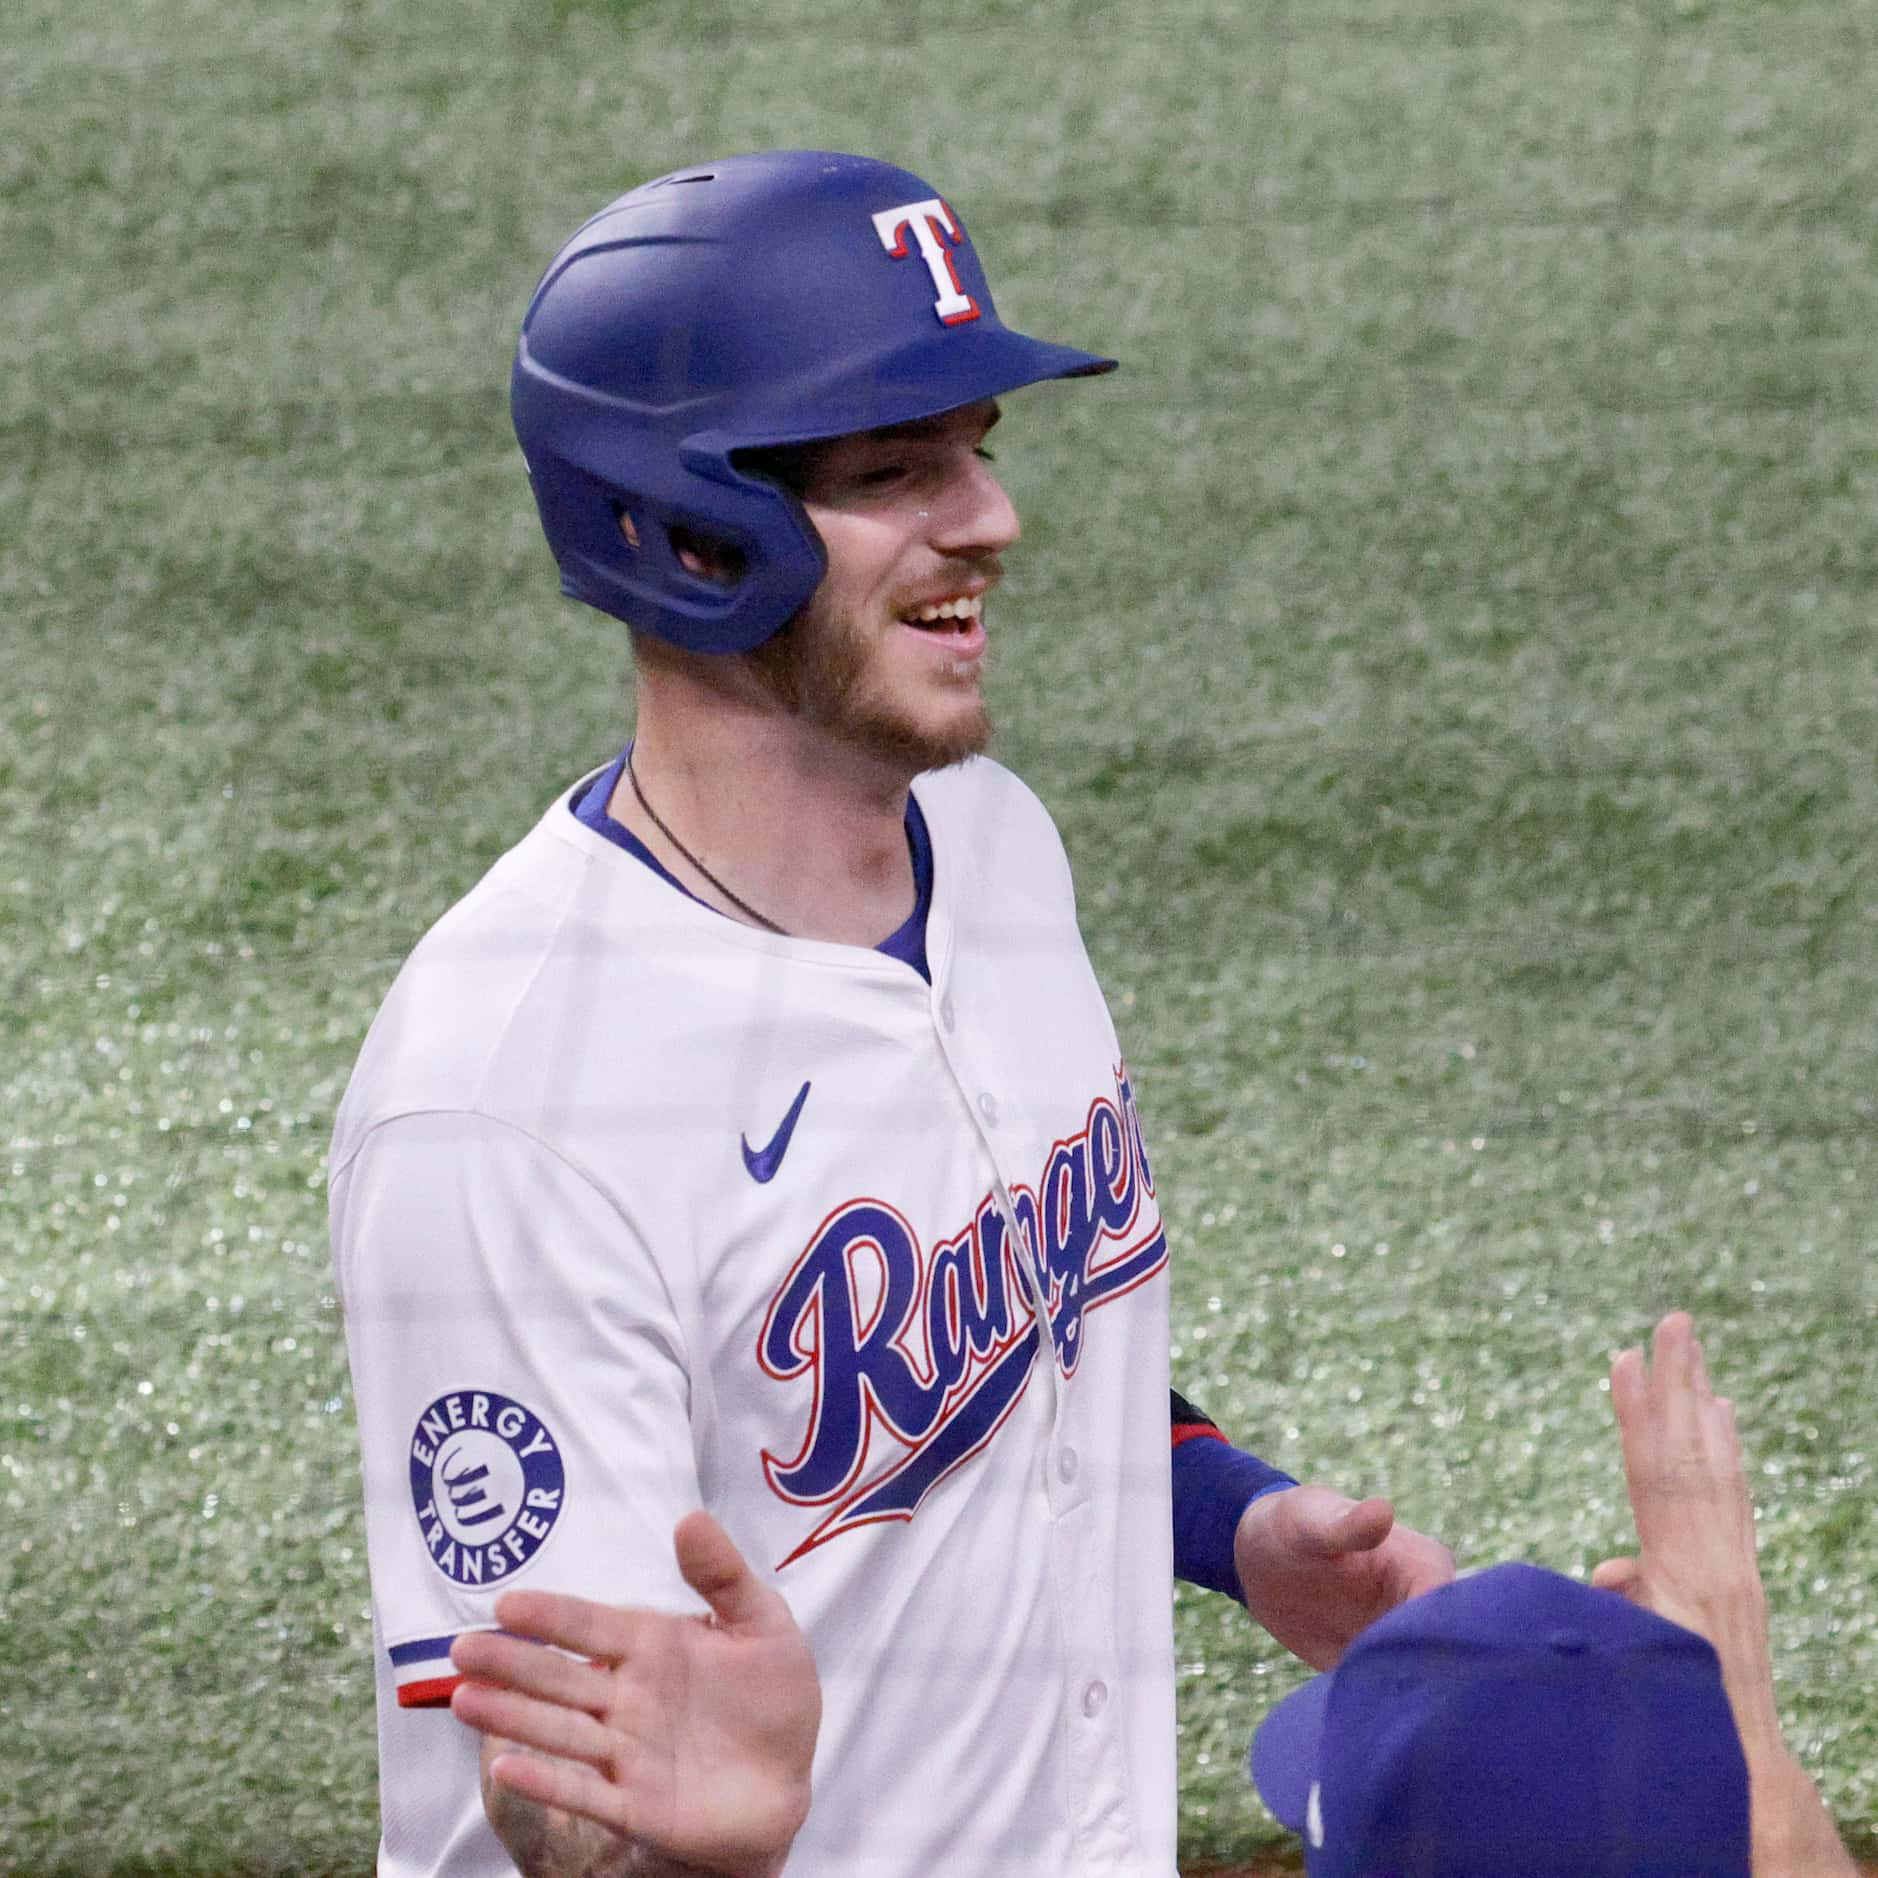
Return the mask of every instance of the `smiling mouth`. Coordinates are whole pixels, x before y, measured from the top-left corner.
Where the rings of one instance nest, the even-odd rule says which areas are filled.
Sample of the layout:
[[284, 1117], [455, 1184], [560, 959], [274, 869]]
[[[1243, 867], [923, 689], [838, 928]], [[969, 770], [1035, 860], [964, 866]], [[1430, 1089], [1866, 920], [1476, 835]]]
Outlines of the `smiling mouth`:
[[925, 605], [900, 616], [901, 622], [922, 631], [940, 635], [951, 634], [959, 636], [969, 635], [979, 626], [982, 616], [982, 596], [953, 598]]

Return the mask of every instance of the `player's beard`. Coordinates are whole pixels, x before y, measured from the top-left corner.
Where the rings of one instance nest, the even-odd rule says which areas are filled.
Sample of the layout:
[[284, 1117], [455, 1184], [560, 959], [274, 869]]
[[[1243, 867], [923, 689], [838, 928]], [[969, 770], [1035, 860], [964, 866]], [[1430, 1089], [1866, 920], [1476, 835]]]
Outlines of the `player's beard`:
[[747, 655], [761, 682], [786, 708], [889, 765], [917, 774], [954, 765], [987, 749], [993, 727], [975, 676], [985, 663], [981, 655], [973, 677], [956, 679], [962, 708], [947, 713], [942, 725], [927, 723], [879, 683], [875, 670], [879, 648], [877, 630], [832, 611], [823, 611], [813, 601], [774, 636]]

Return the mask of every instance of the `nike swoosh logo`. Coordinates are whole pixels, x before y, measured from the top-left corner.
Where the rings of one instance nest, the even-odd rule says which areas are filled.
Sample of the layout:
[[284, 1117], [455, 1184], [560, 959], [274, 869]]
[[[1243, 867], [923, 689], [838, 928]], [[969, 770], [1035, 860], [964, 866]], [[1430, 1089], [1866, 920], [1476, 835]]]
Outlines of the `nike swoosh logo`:
[[796, 1124], [811, 1089], [811, 1082], [805, 1081], [775, 1134], [768, 1144], [759, 1150], [752, 1150], [746, 1135], [740, 1138], [744, 1163], [749, 1174], [759, 1184], [767, 1183], [777, 1174], [789, 1144]]

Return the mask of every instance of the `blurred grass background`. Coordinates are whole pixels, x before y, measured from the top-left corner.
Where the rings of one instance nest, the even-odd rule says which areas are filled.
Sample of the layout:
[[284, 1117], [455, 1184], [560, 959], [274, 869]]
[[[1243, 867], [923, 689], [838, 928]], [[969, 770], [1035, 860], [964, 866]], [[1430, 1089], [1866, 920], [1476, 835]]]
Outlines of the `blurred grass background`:
[[[1001, 750], [1057, 811], [1077, 863], [1085, 930], [1132, 1056], [1176, 1247], [1175, 1373], [1238, 1436], [1291, 1468], [1393, 1495], [1473, 1566], [1518, 1555], [1576, 1571], [1627, 1542], [1604, 1365], [1672, 1304], [1694, 1309], [1753, 1455], [1786, 1716], [1847, 1830], [1878, 1851], [1878, 1293], [1873, 1175], [1878, 1121], [1878, 417], [1878, 10], [1867, 0], [1169, 5], [679, 0], [16, 0], [0, 33], [0, 633], [4, 633], [0, 1065], [0, 1718], [9, 1740], [0, 1870], [36, 1873], [363, 1873], [375, 1836], [369, 1628], [353, 1426], [324, 1242], [324, 1144], [353, 1052], [401, 956], [567, 779], [616, 751], [631, 717], [621, 634], [555, 599], [504, 408], [512, 331], [540, 265], [578, 218], [637, 179], [722, 151], [791, 144], [863, 149], [928, 173], [967, 214], [1009, 318], [1123, 356], [1124, 376], [1016, 400], [998, 454], [1028, 527], [995, 622]], [[1296, 1673], [1230, 1609], [1180, 1592], [1184, 1858], [1225, 1859], [1281, 1842], [1240, 1771], [1252, 1721]]]

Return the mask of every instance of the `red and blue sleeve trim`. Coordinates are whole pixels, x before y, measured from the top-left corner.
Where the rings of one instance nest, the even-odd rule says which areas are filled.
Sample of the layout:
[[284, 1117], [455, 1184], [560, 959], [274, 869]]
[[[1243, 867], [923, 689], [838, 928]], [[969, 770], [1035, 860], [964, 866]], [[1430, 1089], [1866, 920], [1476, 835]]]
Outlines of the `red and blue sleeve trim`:
[[392, 1646], [388, 1650], [400, 1708], [444, 1708], [461, 1679], [449, 1657], [457, 1632], [440, 1636], [418, 1639]]
[[1233, 1556], [1233, 1544], [1240, 1517], [1255, 1498], [1296, 1485], [1295, 1479], [1250, 1453], [1235, 1449], [1213, 1421], [1176, 1392], [1170, 1391], [1174, 1568], [1177, 1577], [1244, 1602]]

